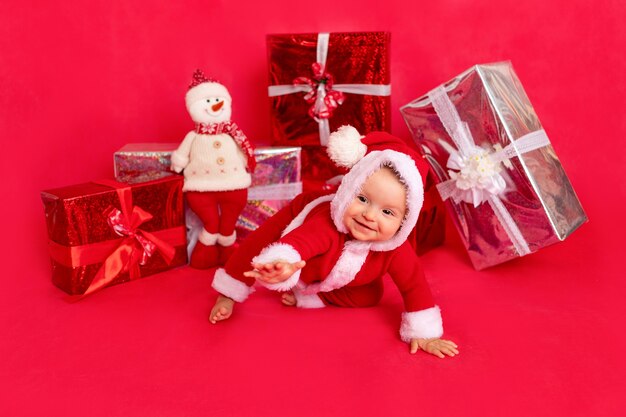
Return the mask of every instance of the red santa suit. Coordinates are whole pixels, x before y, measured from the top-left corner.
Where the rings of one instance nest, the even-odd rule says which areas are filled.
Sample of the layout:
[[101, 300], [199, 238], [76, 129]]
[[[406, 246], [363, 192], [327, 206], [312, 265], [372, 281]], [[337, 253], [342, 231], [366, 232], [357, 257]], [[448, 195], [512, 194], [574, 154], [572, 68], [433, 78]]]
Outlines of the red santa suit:
[[[253, 291], [254, 279], [243, 276], [253, 262], [266, 263], [280, 260], [293, 263], [304, 259], [307, 265], [284, 282], [262, 285], [277, 291], [293, 291], [299, 307], [312, 308], [333, 305], [355, 307], [375, 305], [382, 295], [382, 278], [387, 272], [401, 293], [405, 307], [400, 332], [401, 338], [407, 342], [414, 338], [427, 338], [440, 337], [443, 333], [440, 309], [435, 305], [418, 258], [407, 239], [417, 220], [423, 200], [423, 185], [416, 163], [420, 164], [424, 177], [428, 168], [399, 140], [384, 132], [374, 132], [364, 138], [356, 136], [358, 151], [355, 164], [343, 179], [336, 193], [327, 195], [301, 195], [273, 217], [247, 238], [223, 268], [216, 271], [213, 286], [218, 292], [239, 302], [244, 301]], [[343, 213], [359, 192], [366, 179], [383, 166], [390, 166], [399, 173], [407, 191], [407, 212], [400, 228], [391, 239], [384, 241], [360, 241], [352, 238], [343, 222]], [[344, 147], [354, 139], [354, 129], [345, 127], [330, 136], [329, 153], [337, 163], [348, 165], [343, 150], [337, 154], [336, 144], [339, 140]]]

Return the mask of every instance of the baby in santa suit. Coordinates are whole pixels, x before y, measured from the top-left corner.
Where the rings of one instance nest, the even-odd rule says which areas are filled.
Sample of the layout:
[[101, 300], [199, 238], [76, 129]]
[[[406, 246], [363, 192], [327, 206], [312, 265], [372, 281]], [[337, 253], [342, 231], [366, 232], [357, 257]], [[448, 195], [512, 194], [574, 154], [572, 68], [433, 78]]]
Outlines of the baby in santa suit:
[[344, 177], [335, 194], [320, 195], [302, 194], [248, 237], [225, 265], [216, 271], [212, 286], [219, 294], [209, 318], [213, 324], [231, 317], [235, 302], [242, 302], [252, 293], [255, 282], [270, 289], [283, 292], [282, 303], [305, 308], [318, 308], [330, 305], [349, 307], [365, 307], [377, 304], [383, 293], [383, 277], [387, 272], [400, 291], [405, 306], [400, 329], [401, 339], [410, 344], [411, 354], [420, 349], [442, 358], [458, 354], [457, 344], [441, 338], [443, 331], [440, 309], [435, 305], [418, 258], [407, 239], [417, 220], [423, 201], [423, 179], [429, 169], [422, 160], [399, 139], [385, 132], [373, 132], [363, 137], [352, 127], [344, 126], [330, 136], [328, 152], [337, 165], [352, 168]]

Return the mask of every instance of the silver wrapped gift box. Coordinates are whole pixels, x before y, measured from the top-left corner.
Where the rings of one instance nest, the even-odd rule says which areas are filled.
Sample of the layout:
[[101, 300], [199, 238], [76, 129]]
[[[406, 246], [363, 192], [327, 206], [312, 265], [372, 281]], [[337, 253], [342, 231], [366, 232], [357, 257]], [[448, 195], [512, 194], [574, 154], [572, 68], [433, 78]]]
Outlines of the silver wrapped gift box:
[[481, 269], [537, 251], [541, 248], [563, 240], [587, 220], [586, 216], [567, 176], [510, 62], [502, 62], [475, 66], [400, 109], [411, 133], [421, 152], [431, 165], [438, 181], [438, 188], [475, 268]]

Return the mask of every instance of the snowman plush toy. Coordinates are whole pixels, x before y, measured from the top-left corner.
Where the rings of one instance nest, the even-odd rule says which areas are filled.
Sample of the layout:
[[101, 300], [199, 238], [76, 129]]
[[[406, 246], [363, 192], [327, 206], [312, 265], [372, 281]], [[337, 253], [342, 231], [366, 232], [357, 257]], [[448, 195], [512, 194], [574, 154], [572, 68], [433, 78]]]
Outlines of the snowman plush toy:
[[190, 265], [195, 268], [204, 269], [224, 264], [234, 249], [236, 238], [235, 226], [237, 219], [247, 202], [247, 190], [251, 183], [251, 173], [255, 168], [254, 150], [247, 138], [235, 123], [231, 122], [232, 100], [228, 90], [221, 83], [206, 77], [201, 70], [196, 70], [185, 98], [186, 108], [197, 127], [186, 135], [177, 150], [173, 152], [171, 159], [171, 169], [178, 173], [183, 172], [185, 179], [183, 189], [189, 207], [201, 220], [203, 228], [198, 237], [198, 241], [191, 254]]

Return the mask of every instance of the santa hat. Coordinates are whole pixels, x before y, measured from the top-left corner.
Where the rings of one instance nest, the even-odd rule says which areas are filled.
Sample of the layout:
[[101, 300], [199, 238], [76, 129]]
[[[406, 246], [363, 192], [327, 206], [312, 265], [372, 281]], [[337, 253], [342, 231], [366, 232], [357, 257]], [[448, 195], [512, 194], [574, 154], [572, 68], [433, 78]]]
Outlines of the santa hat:
[[225, 86], [221, 84], [215, 79], [206, 77], [204, 73], [198, 68], [194, 73], [185, 98], [187, 109], [189, 109], [190, 105], [197, 101], [210, 97], [221, 97], [230, 102], [232, 101], [231, 97]]
[[331, 214], [334, 224], [340, 232], [347, 233], [348, 231], [343, 223], [343, 214], [349, 205], [360, 191], [363, 184], [368, 177], [383, 166], [390, 166], [398, 173], [407, 189], [407, 211], [401, 227], [394, 237], [387, 241], [375, 242], [370, 246], [370, 250], [379, 251], [386, 251], [394, 249], [402, 244], [415, 226], [422, 206], [424, 197], [423, 184], [429, 168], [424, 160], [402, 140], [386, 132], [372, 132], [365, 136], [360, 135], [358, 131], [352, 126], [343, 126], [330, 135], [327, 151], [331, 159], [339, 166], [350, 169], [343, 179], [331, 203]]

